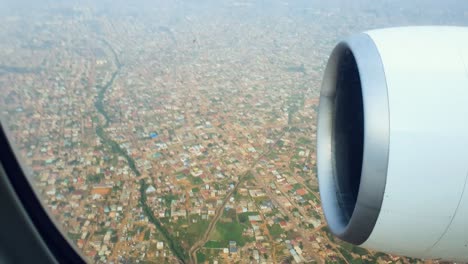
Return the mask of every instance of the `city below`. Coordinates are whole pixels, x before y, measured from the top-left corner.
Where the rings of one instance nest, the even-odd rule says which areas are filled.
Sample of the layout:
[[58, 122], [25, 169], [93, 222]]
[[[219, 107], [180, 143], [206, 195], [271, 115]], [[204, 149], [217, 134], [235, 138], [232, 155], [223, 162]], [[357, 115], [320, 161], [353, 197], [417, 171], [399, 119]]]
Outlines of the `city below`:
[[318, 188], [315, 151], [316, 115], [321, 80], [328, 54], [338, 39], [355, 31], [407, 20], [396, 15], [378, 16], [372, 10], [362, 13], [356, 22], [356, 13], [346, 13], [343, 8], [316, 9], [306, 8], [298, 10], [281, 3], [257, 9], [248, 2], [227, 2], [223, 4], [182, 4], [178, 1], [167, 1], [139, 12], [131, 5], [104, 11], [98, 7], [48, 5], [26, 15], [21, 11], [0, 16], [0, 86], [2, 94], [1, 115], [29, 173], [33, 184], [47, 209], [82, 256], [94, 263], [412, 263], [423, 261], [371, 251], [342, 242], [329, 232], [322, 212]]

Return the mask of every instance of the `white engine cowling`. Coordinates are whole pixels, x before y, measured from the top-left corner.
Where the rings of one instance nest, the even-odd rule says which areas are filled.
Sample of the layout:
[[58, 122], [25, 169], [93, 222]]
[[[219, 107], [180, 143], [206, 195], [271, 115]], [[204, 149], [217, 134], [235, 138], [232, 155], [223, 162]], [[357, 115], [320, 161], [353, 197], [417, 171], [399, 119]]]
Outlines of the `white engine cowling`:
[[341, 239], [368, 248], [408, 256], [449, 260], [468, 261], [468, 28], [456, 27], [407, 27], [375, 30], [355, 35], [339, 43], [332, 52], [325, 73], [320, 98], [317, 139], [317, 154], [319, 185], [324, 213], [331, 231]]

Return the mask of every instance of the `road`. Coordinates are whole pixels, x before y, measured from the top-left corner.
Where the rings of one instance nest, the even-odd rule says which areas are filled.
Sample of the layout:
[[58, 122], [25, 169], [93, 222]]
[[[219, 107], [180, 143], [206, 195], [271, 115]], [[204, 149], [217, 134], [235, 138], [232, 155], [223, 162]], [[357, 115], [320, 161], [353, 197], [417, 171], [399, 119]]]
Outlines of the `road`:
[[198, 264], [196, 254], [201, 247], [208, 241], [209, 236], [219, 219], [222, 214], [224, 208], [230, 198], [244, 180], [245, 180], [246, 176], [250, 174], [252, 169], [256, 166], [259, 161], [266, 156], [271, 153], [271, 152], [284, 135], [287, 129], [284, 129], [280, 136], [276, 140], [274, 145], [270, 147], [265, 151], [252, 163], [247, 171], [241, 176], [240, 176], [238, 181], [235, 185], [233, 189], [227, 194], [222, 203], [221, 206], [216, 209], [214, 218], [210, 223], [201, 240], [197, 241], [189, 250], [189, 257], [190, 263]]

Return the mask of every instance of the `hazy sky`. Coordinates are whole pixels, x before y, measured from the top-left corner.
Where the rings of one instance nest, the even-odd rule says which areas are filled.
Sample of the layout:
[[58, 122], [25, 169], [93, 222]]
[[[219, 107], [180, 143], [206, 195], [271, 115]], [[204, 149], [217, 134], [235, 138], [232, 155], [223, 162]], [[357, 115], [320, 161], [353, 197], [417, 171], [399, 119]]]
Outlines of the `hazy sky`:
[[[371, 0], [233, 0], [224, 1], [216, 0], [161, 0], [157, 1], [149, 0], [137, 0], [133, 1], [119, 0], [84, 1], [68, 0], [47, 0], [41, 1], [27, 0], [0, 0], [0, 12], [6, 14], [20, 10], [30, 10], [47, 8], [51, 6], [56, 7], [60, 6], [65, 8], [68, 7], [85, 6], [101, 10], [123, 13], [132, 12], [140, 12], [144, 13], [153, 9], [166, 9], [164, 8], [177, 9], [181, 8], [187, 11], [196, 11], [202, 9], [209, 11], [215, 11], [220, 8], [228, 8], [235, 13], [237, 9], [254, 9], [258, 11], [269, 12], [290, 12], [299, 9], [306, 9], [311, 8], [316, 10], [329, 11], [340, 9], [344, 11], [352, 13], [357, 12], [379, 12], [383, 13], [392, 12], [404, 12], [402, 13], [425, 15], [435, 17], [436, 15], [449, 10], [455, 20], [464, 15], [467, 20], [468, 12], [468, 1], [462, 0], [386, 0], [379, 1]], [[427, 23], [432, 22], [428, 19]]]

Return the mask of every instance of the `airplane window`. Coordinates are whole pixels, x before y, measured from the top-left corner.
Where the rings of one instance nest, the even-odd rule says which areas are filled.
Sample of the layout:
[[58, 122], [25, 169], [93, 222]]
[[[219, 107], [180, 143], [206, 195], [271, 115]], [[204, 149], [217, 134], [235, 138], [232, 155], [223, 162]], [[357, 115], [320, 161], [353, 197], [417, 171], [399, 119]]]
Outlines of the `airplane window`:
[[321, 209], [316, 166], [316, 114], [322, 76], [328, 56], [337, 41], [351, 34], [375, 28], [411, 25], [468, 25], [468, 5], [463, 1], [280, 0], [126, 1], [1, 1], [0, 6], [0, 107], [2, 124], [10, 133], [32, 184], [46, 209], [59, 225], [63, 233], [90, 263], [296, 263], [307, 262], [330, 263], [412, 263], [420, 260], [371, 251], [340, 241], [329, 232]]

